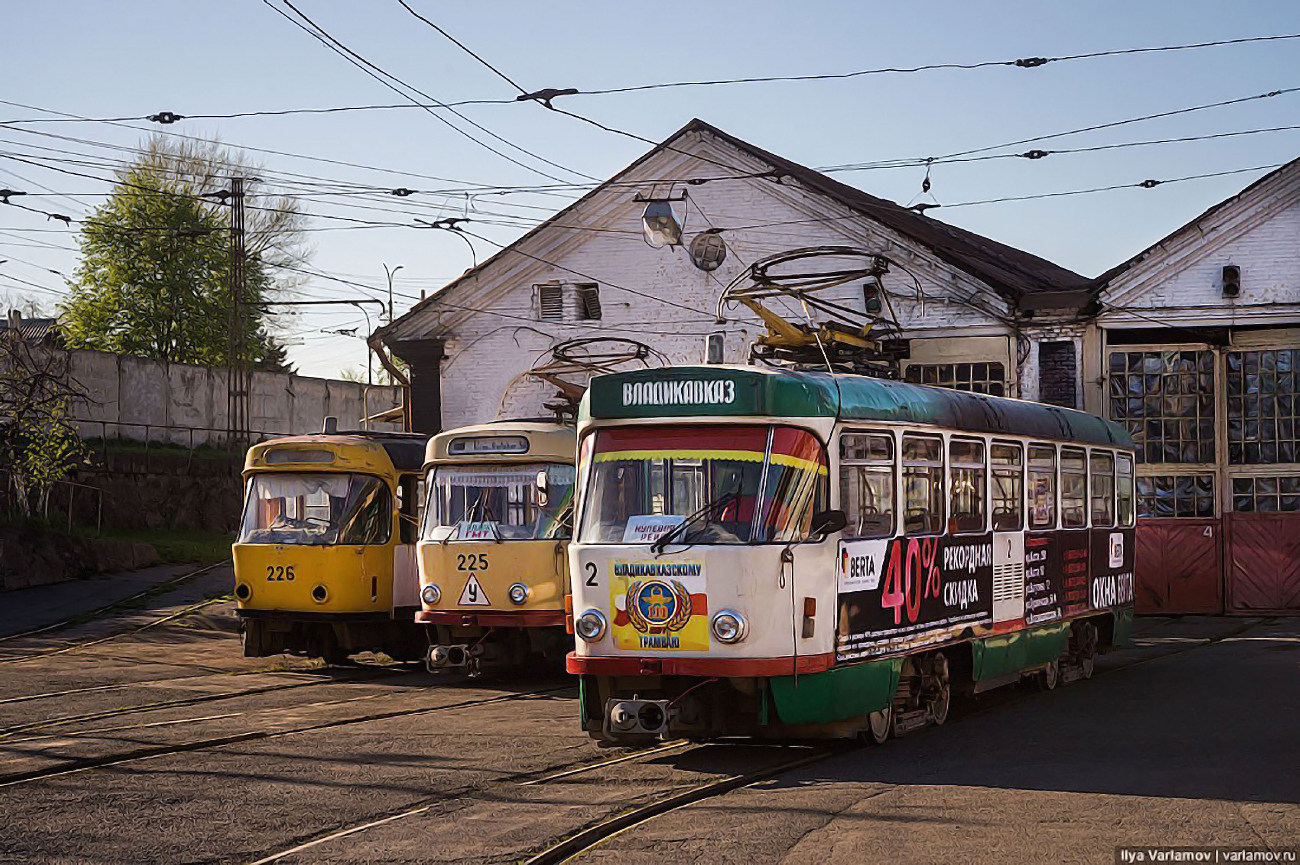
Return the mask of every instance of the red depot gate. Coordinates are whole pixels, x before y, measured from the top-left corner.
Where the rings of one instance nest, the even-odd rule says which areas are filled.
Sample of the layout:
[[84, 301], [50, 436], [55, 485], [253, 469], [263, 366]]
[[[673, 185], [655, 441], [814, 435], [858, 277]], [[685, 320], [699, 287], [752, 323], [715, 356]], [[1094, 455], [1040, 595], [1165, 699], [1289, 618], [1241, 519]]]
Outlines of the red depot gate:
[[1224, 609], [1222, 594], [1223, 578], [1223, 554], [1220, 519], [1215, 518], [1139, 518], [1135, 534], [1135, 612], [1139, 614], [1221, 614]]
[[1300, 610], [1300, 512], [1257, 513], [1230, 513], [1224, 516], [1227, 529], [1228, 567], [1226, 576], [1228, 612], [1241, 614], [1276, 613], [1293, 614]]

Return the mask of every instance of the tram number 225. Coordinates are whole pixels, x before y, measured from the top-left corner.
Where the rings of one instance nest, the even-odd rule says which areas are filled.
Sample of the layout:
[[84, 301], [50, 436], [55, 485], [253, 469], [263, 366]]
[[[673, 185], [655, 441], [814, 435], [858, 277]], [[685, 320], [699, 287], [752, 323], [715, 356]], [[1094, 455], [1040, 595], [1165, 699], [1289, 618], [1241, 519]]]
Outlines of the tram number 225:
[[267, 567], [266, 581], [294, 581], [294, 565], [285, 566], [272, 565]]
[[461, 571], [484, 571], [488, 569], [489, 565], [486, 554], [457, 554], [457, 569]]

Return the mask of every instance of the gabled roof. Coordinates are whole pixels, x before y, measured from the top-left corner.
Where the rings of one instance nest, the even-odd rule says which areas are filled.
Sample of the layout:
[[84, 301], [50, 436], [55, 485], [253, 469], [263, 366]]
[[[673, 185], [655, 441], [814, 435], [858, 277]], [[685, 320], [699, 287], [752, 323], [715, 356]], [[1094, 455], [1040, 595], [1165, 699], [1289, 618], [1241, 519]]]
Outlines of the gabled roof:
[[[22, 318], [18, 327], [18, 334], [25, 341], [33, 343], [39, 343], [56, 340], [58, 336], [58, 320], [54, 318]], [[0, 331], [9, 331], [9, 321], [0, 318]]]
[[1261, 177], [1236, 194], [1212, 206], [1191, 220], [1130, 258], [1097, 277], [1094, 282], [1099, 290], [1105, 288], [1109, 283], [1155, 251], [1180, 235], [1195, 228], [1204, 220], [1212, 216], [1232, 204], [1248, 197], [1261, 187], [1279, 177], [1296, 169], [1300, 164], [1299, 157]]
[[887, 200], [870, 195], [816, 171], [741, 140], [699, 119], [693, 120], [603, 184], [594, 189], [419, 303], [396, 321], [375, 331], [382, 339], [415, 312], [439, 300], [528, 239], [582, 206], [608, 185], [674, 144], [679, 138], [692, 133], [707, 133], [757, 160], [769, 163], [779, 176], [792, 178], [808, 189], [821, 194], [870, 219], [880, 223], [923, 246], [948, 263], [988, 283], [1014, 304], [1029, 294], [1088, 290], [1094, 281], [1037, 256], [947, 224]]

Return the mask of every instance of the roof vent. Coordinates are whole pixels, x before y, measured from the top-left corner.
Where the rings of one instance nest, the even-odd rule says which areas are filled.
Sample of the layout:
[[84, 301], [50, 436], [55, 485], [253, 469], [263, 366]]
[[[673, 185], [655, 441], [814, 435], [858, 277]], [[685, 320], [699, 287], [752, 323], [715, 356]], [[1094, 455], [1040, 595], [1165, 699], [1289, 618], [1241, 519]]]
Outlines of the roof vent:
[[335, 416], [326, 416], [324, 419], [322, 429], [322, 433], [328, 435], [334, 435], [338, 433], [338, 418]]

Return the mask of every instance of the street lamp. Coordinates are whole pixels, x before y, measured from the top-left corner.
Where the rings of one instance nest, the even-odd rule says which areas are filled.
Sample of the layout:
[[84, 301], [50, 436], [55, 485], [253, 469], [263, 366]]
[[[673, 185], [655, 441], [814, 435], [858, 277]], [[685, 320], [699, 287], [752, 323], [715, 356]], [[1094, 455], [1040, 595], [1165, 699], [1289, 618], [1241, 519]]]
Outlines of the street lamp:
[[390, 270], [385, 262], [383, 266], [387, 276], [388, 288], [388, 324], [392, 322], [394, 317], [393, 296], [393, 276], [405, 266], [400, 265]]

